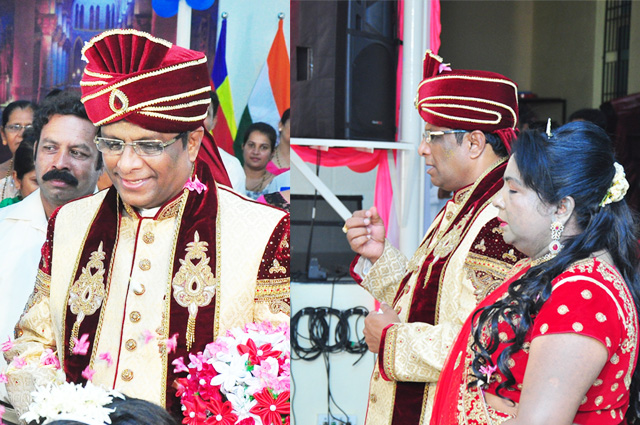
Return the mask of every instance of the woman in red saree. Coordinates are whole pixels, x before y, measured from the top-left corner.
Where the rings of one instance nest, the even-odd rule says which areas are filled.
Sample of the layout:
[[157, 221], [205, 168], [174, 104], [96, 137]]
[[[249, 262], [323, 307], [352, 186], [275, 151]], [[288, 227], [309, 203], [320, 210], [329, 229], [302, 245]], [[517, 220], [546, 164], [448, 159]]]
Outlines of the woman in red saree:
[[639, 249], [632, 215], [623, 198], [628, 186], [621, 166], [615, 163], [610, 141], [604, 131], [591, 123], [575, 122], [561, 127], [554, 133], [526, 132], [521, 134], [515, 146], [504, 175], [505, 185], [493, 204], [498, 207], [504, 239], [531, 257], [516, 264], [504, 283], [483, 301], [465, 323], [452, 348], [439, 380], [431, 425], [442, 424], [605, 424], [638, 423], [640, 377], [635, 369], [638, 355], [638, 316], [640, 293], [638, 266]]

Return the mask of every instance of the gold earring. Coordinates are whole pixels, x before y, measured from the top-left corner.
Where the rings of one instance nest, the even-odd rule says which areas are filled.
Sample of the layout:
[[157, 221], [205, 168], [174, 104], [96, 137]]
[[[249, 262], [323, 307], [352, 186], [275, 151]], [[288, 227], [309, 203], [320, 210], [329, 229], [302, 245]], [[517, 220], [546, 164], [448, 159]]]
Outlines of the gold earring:
[[564, 230], [564, 227], [562, 223], [558, 221], [554, 221], [550, 227], [551, 233], [551, 237], [552, 241], [549, 245], [549, 251], [552, 255], [556, 255], [562, 250], [563, 246], [560, 242], [561, 235]]

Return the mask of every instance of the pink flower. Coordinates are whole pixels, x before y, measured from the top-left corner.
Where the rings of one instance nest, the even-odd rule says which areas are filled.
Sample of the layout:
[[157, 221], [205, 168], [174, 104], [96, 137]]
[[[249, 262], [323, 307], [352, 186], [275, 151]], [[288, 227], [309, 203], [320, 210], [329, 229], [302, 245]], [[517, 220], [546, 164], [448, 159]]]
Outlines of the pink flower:
[[441, 63], [439, 66], [438, 74], [442, 73], [444, 71], [452, 71], [452, 70], [448, 64]]
[[210, 353], [214, 355], [219, 352], [224, 354], [228, 354], [229, 352], [229, 348], [225, 341], [219, 340], [217, 340], [214, 342], [206, 345], [205, 349]]
[[53, 365], [56, 369], [60, 369], [61, 366], [59, 360], [57, 356], [53, 351], [52, 349], [46, 349], [42, 355], [41, 356], [41, 364], [44, 365]]
[[185, 366], [184, 361], [182, 357], [175, 359], [171, 364], [175, 366], [174, 371], [174, 373], [187, 372], [190, 370]]
[[108, 366], [111, 367], [113, 363], [113, 361], [112, 357], [109, 352], [106, 352], [99, 354], [98, 358], [107, 362]]
[[194, 176], [194, 178], [189, 178], [185, 184], [184, 187], [190, 191], [194, 191], [194, 190], [199, 194], [200, 194], [204, 191], [208, 190], [207, 186], [201, 182], [199, 180], [197, 176]]
[[1, 351], [5, 352], [13, 348], [14, 345], [9, 336], [8, 335], [8, 340], [1, 345], [0, 347]]
[[4, 383], [5, 385], [8, 381], [8, 378], [6, 374], [0, 373], [0, 384]]
[[486, 375], [486, 383], [489, 384], [491, 380], [491, 376], [497, 369], [497, 365], [492, 365], [494, 366], [481, 366], [479, 370], [482, 374]]
[[82, 377], [83, 377], [89, 381], [91, 381], [95, 372], [95, 370], [91, 369], [90, 366], [87, 366], [82, 373]]
[[170, 338], [165, 341], [167, 352], [170, 353], [175, 351], [177, 346], [177, 339], [178, 333], [176, 333]]
[[0, 406], [0, 424], [4, 424], [2, 422], [2, 418], [5, 412], [5, 407], [1, 405]]
[[17, 369], [21, 369], [26, 366], [27, 363], [26, 362], [23, 358], [19, 357], [15, 357], [12, 363], [15, 368]]
[[198, 355], [194, 355], [190, 353], [189, 354], [190, 363], [189, 367], [195, 367], [197, 371], [201, 371], [202, 369], [203, 361], [201, 353], [198, 353]]
[[143, 332], [143, 335], [145, 340], [145, 344], [147, 344], [152, 340], [156, 338], [157, 338], [157, 334], [154, 332], [147, 329], [146, 328]]
[[89, 345], [88, 339], [89, 335], [87, 334], [83, 334], [79, 340], [77, 338], [73, 338], [74, 344], [75, 342], [74, 347], [72, 351], [73, 354], [80, 355], [86, 355], [89, 348], [90, 343]]

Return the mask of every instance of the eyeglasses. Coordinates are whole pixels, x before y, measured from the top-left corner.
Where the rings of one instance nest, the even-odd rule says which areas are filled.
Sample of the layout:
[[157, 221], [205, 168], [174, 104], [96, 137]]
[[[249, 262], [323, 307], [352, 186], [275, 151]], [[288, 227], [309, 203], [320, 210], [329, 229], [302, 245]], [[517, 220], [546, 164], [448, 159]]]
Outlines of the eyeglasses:
[[140, 140], [129, 143], [125, 143], [123, 140], [100, 137], [96, 137], [94, 141], [99, 151], [107, 155], [120, 155], [124, 152], [125, 146], [130, 145], [138, 156], [157, 156], [162, 154], [165, 148], [171, 145], [184, 137], [187, 133], [181, 133], [167, 142], [159, 140]]
[[426, 142], [426, 143], [430, 144], [435, 137], [442, 136], [448, 134], [463, 133], [467, 133], [467, 131], [465, 130], [453, 130], [435, 131], [431, 131], [425, 130], [423, 133], [422, 138], [422, 142]]
[[24, 125], [25, 126], [18, 124], [12, 124], [4, 126], [5, 130], [9, 132], [16, 133], [25, 130], [33, 128], [34, 127], [30, 124]]

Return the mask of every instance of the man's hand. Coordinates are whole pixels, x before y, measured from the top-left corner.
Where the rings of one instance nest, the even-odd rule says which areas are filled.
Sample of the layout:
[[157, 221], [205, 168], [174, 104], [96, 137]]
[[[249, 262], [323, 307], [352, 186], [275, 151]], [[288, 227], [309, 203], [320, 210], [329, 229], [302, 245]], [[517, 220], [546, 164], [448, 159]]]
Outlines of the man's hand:
[[363, 332], [369, 350], [374, 353], [378, 353], [383, 329], [387, 327], [389, 324], [401, 322], [397, 313], [388, 304], [382, 303], [380, 307], [381, 311], [372, 311], [365, 319], [365, 326]]
[[353, 216], [346, 221], [345, 226], [347, 230], [347, 238], [352, 250], [374, 263], [381, 256], [384, 249], [385, 231], [384, 223], [378, 214], [376, 207], [372, 207], [368, 210], [361, 210], [354, 212]]

